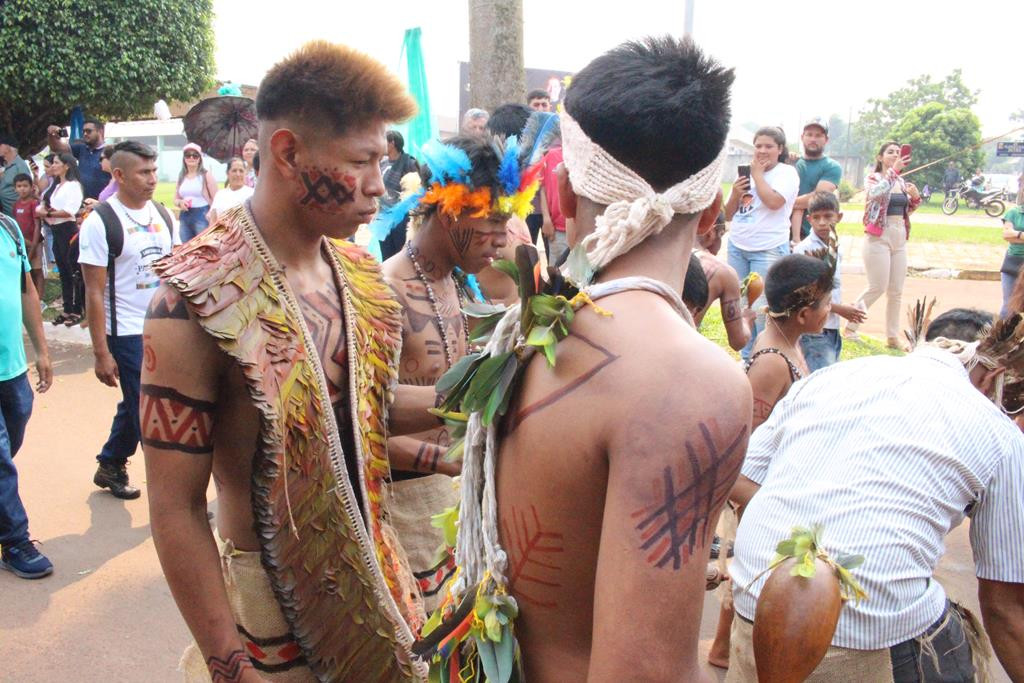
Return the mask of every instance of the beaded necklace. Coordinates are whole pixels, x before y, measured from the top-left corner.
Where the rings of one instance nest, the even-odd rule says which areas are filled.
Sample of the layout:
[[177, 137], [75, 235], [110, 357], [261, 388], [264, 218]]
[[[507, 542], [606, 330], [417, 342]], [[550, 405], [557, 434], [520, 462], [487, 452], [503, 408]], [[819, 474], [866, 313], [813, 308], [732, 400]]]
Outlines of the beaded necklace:
[[147, 230], [150, 228], [153, 222], [152, 210], [147, 201], [147, 208], [149, 208], [148, 216], [146, 225], [140, 222], [129, 212], [129, 208], [122, 205], [124, 211], [124, 215], [128, 217], [130, 221], [140, 228]]
[[[406, 252], [415, 269], [416, 274], [424, 286], [434, 314], [436, 323], [445, 351], [448, 368], [451, 368], [454, 363], [455, 351], [452, 347], [445, 329], [444, 320], [440, 313], [436, 297], [428, 279], [422, 270], [415, 256], [410, 242], [406, 244]], [[453, 272], [451, 276], [454, 282], [459, 303], [459, 309], [462, 321], [462, 327], [467, 350], [469, 347], [468, 321], [463, 309], [465, 305], [463, 293], [458, 281]]]

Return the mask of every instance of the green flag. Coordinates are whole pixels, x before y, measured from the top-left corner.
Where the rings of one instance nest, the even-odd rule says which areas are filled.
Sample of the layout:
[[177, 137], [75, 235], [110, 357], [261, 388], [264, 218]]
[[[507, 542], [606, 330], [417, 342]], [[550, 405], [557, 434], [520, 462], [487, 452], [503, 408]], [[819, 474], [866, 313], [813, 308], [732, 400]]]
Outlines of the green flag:
[[438, 134], [435, 119], [431, 114], [426, 72], [421, 44], [421, 28], [417, 27], [405, 31], [399, 63], [407, 67], [407, 82], [410, 93], [418, 104], [418, 114], [412, 119], [397, 128], [402, 132], [405, 140], [405, 152], [418, 157], [420, 147], [428, 141], [436, 138]]

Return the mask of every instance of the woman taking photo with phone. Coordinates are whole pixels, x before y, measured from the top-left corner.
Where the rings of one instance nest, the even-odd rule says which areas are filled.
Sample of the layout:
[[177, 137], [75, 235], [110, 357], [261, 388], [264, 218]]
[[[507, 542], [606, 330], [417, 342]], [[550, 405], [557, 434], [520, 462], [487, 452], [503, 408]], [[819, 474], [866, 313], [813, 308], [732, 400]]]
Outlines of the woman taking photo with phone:
[[[922, 201], [915, 185], [904, 180], [900, 175], [909, 160], [909, 145], [902, 153], [899, 142], [889, 141], [882, 145], [877, 156], [875, 170], [867, 176], [865, 186], [866, 196], [863, 220], [866, 236], [863, 246], [863, 256], [867, 286], [854, 305], [865, 311], [884, 294], [886, 295], [886, 329], [887, 345], [891, 348], [905, 348], [900, 339], [900, 324], [902, 292], [906, 276], [907, 262], [906, 244], [910, 230], [909, 216]], [[847, 323], [844, 337], [857, 338], [858, 323]]]
[[[754, 271], [764, 278], [772, 264], [790, 252], [790, 217], [799, 187], [799, 175], [794, 167], [784, 163], [788, 155], [785, 135], [780, 127], [762, 127], [754, 136], [755, 153], [749, 168], [749, 175], [741, 174], [734, 184], [725, 208], [726, 219], [732, 221], [728, 247], [728, 264], [735, 269], [741, 281]], [[740, 352], [744, 360], [748, 360], [758, 333], [765, 327], [764, 315], [759, 312], [749, 342]], [[754, 310], [760, 310], [765, 304], [763, 294], [753, 305]]]
[[182, 244], [204, 231], [208, 225], [206, 217], [213, 199], [217, 192], [217, 185], [212, 173], [205, 169], [202, 160], [202, 151], [199, 145], [190, 143], [184, 146], [182, 168], [179, 174], [174, 201], [175, 205], [179, 208], [180, 237]]

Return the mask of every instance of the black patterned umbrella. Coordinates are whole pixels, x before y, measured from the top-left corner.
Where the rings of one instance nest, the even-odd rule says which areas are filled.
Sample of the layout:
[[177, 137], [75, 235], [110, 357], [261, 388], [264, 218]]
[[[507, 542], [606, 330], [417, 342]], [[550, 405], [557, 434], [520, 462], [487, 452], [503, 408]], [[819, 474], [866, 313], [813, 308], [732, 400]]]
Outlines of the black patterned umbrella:
[[254, 101], [250, 98], [238, 96], [219, 96], [202, 100], [190, 109], [183, 120], [185, 134], [188, 140], [201, 146], [205, 154], [224, 163], [233, 156], [239, 156], [246, 141], [256, 137], [258, 128]]

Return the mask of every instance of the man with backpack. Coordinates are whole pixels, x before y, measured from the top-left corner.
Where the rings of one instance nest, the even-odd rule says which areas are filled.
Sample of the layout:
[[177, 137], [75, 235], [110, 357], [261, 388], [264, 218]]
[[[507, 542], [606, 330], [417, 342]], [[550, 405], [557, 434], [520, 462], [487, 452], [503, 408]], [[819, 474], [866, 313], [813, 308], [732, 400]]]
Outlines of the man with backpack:
[[141, 490], [130, 485], [126, 468], [127, 459], [135, 453], [140, 441], [139, 388], [142, 365], [146, 363], [142, 330], [146, 311], [160, 281], [151, 266], [154, 262], [170, 252], [173, 244], [179, 243], [172, 217], [164, 206], [151, 200], [157, 184], [156, 166], [157, 153], [147, 146], [131, 140], [117, 144], [110, 161], [114, 177], [119, 183], [117, 195], [97, 205], [83, 223], [79, 237], [81, 265], [86, 286], [87, 314], [94, 352], [96, 377], [104, 384], [117, 388], [119, 380], [122, 393], [108, 439], [97, 458], [99, 464], [93, 483], [122, 499], [138, 499]]

